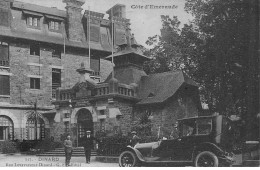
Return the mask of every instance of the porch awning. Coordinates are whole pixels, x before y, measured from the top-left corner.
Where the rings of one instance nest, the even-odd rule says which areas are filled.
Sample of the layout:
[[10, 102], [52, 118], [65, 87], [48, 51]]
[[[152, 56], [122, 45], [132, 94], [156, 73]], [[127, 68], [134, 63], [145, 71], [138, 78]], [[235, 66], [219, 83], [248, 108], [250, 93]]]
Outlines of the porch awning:
[[121, 116], [122, 115], [119, 109], [120, 108], [109, 108], [109, 118], [116, 118], [117, 116]]

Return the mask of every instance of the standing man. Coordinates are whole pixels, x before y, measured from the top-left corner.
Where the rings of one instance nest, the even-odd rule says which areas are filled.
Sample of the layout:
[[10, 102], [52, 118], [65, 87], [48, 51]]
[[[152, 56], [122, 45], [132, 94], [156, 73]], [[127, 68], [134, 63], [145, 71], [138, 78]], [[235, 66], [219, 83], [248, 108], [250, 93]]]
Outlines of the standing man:
[[133, 135], [131, 140], [130, 141], [131, 146], [134, 147], [138, 142], [139, 144], [140, 139], [137, 135], [136, 131], [132, 131], [131, 134]]
[[89, 131], [86, 131], [86, 133], [82, 140], [85, 153], [86, 159], [86, 163], [90, 164], [88, 163], [90, 163], [91, 151], [92, 147], [93, 149], [93, 141], [96, 140], [91, 134], [91, 131], [87, 130]]
[[73, 150], [72, 146], [72, 142], [70, 138], [71, 138], [70, 135], [67, 135], [67, 137], [65, 141], [64, 142], [65, 157], [65, 165], [68, 166], [69, 166], [71, 157], [72, 155]]

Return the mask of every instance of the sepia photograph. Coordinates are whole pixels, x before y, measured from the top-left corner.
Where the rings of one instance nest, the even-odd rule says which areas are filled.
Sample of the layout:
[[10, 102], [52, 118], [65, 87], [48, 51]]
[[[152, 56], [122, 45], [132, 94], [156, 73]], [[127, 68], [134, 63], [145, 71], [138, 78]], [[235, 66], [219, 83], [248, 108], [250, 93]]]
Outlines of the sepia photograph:
[[0, 0], [0, 167], [12, 168], [17, 167], [166, 167], [260, 167], [260, 114], [259, 85], [260, 74], [259, 70], [260, 48], [260, 0], [103, 0]]

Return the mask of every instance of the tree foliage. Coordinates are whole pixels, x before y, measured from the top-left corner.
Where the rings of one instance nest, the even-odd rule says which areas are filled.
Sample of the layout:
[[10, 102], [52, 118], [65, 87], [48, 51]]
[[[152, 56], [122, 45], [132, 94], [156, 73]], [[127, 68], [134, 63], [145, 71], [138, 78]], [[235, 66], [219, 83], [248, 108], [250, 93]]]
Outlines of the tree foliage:
[[246, 82], [248, 73], [248, 62], [247, 58], [250, 27], [248, 10], [250, 5], [244, 0], [186, 0], [185, 10], [189, 13], [193, 15], [194, 19], [189, 23], [180, 28], [180, 22], [176, 16], [171, 17], [167, 16], [161, 16], [162, 25], [161, 34], [148, 38], [146, 44], [155, 46], [151, 49], [146, 51], [146, 55], [152, 56], [153, 60], [145, 64], [144, 68], [147, 73], [163, 72], [171, 70], [182, 69], [192, 77], [196, 81], [201, 85], [201, 99], [208, 104], [211, 111], [216, 111], [226, 115], [241, 113], [246, 106], [245, 99], [247, 86]]

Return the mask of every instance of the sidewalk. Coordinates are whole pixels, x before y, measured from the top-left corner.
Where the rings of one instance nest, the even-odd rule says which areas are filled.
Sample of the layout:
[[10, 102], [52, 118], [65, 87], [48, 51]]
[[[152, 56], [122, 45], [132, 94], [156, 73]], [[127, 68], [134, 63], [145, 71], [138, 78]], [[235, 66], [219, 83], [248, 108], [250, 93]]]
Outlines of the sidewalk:
[[[12, 155], [4, 154], [0, 154], [0, 167], [64, 167], [65, 165], [65, 157], [44, 157], [32, 155], [24, 155], [18, 154]], [[85, 158], [83, 157], [72, 157], [71, 162], [71, 166], [74, 167], [118, 167], [118, 163], [105, 163], [96, 161], [94, 155], [92, 158], [91, 156], [91, 161], [90, 165], [85, 163]]]

